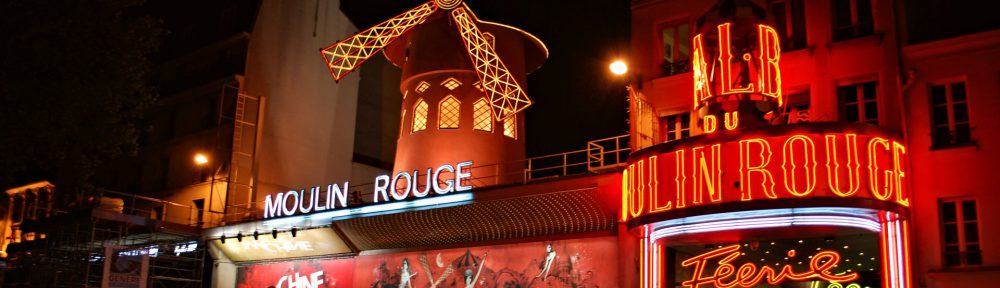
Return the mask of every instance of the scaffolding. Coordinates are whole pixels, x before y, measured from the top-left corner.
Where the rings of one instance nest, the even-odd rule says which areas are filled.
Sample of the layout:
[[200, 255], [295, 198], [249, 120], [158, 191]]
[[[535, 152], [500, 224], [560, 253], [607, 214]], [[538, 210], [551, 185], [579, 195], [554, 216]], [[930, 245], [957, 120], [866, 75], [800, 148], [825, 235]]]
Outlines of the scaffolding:
[[201, 287], [205, 269], [206, 253], [205, 245], [200, 239], [200, 229], [192, 215], [198, 212], [192, 207], [158, 199], [104, 190], [99, 192], [88, 205], [67, 211], [52, 211], [50, 217], [28, 220], [20, 227], [23, 233], [35, 236], [33, 240], [14, 244], [10, 248], [4, 283], [4, 287], [101, 287], [105, 272], [105, 265], [107, 252], [148, 257], [146, 287]]

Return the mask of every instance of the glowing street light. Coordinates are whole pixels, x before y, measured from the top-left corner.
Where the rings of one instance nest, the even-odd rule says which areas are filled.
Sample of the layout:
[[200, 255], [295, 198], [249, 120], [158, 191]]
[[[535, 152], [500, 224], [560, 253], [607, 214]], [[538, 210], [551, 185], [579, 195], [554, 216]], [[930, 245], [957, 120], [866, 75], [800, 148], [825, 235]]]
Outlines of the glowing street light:
[[208, 163], [208, 159], [205, 155], [201, 153], [197, 153], [194, 157], [194, 160], [196, 164], [200, 166], [205, 164]]
[[621, 60], [619, 60], [612, 62], [609, 66], [609, 68], [613, 74], [618, 75], [623, 75], [628, 72], [628, 68], [625, 62]]

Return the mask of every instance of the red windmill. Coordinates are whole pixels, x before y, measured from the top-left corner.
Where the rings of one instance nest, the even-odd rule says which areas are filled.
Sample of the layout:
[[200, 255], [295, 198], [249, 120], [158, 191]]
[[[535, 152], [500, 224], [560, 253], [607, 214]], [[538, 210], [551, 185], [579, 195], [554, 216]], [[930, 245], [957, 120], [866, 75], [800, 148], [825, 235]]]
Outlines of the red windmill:
[[403, 69], [401, 89], [403, 95], [402, 128], [397, 148], [394, 171], [414, 171], [445, 164], [472, 160], [476, 166], [505, 163], [502, 167], [489, 167], [490, 174], [503, 174], [523, 169], [523, 164], [513, 164], [513, 160], [524, 159], [523, 123], [523, 110], [532, 104], [523, 87], [526, 74], [539, 67], [547, 57], [547, 50], [541, 41], [526, 32], [510, 26], [478, 19], [461, 0], [432, 0], [323, 49], [322, 54], [333, 77], [338, 81], [381, 50], [393, 64]]

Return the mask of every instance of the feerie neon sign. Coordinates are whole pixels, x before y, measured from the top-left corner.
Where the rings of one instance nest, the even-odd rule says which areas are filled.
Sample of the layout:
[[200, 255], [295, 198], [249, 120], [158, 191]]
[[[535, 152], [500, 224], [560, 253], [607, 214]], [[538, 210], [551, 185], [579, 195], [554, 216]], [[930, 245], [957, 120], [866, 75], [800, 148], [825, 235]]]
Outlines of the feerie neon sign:
[[[863, 198], [909, 206], [908, 189], [904, 188], [906, 147], [884, 135], [834, 132], [842, 129], [833, 125], [808, 124], [788, 128], [808, 131], [814, 125], [835, 128], [817, 132], [803, 131], [786, 135], [763, 135], [751, 137], [755, 134], [772, 132], [773, 127], [736, 133], [700, 136], [663, 144], [649, 148], [651, 152], [633, 156], [622, 176], [622, 221], [650, 214], [663, 213], [693, 207], [725, 203], [823, 197], [836, 199]], [[745, 137], [733, 139], [727, 135]]]
[[[445, 164], [435, 168], [428, 168], [422, 176], [419, 170], [411, 172], [399, 172], [392, 177], [388, 175], [379, 175], [374, 180], [373, 203], [381, 203], [405, 200], [409, 198], [424, 198], [432, 193], [440, 195], [456, 192], [470, 191], [472, 187], [466, 182], [472, 177], [469, 168], [472, 164], [472, 160], [455, 164]], [[265, 196], [264, 219], [268, 218], [306, 214], [348, 207], [348, 198], [349, 182], [345, 181], [342, 186], [335, 183], [325, 187], [317, 186], [308, 189], [293, 190]]]
[[[765, 281], [770, 284], [777, 284], [788, 281], [824, 280], [830, 282], [849, 282], [859, 278], [858, 272], [852, 272], [834, 275], [830, 270], [839, 264], [841, 257], [839, 253], [827, 250], [818, 252], [809, 258], [809, 270], [803, 271], [795, 271], [789, 263], [777, 270], [766, 265], [759, 266], [750, 262], [742, 264], [738, 268], [732, 263], [738, 260], [741, 255], [739, 245], [730, 245], [695, 256], [682, 262], [683, 266], [693, 268], [692, 278], [682, 282], [682, 286], [696, 288], [701, 286], [722, 287], [753, 287]], [[790, 250], [787, 254], [789, 261], [795, 260], [796, 255], [795, 250]], [[714, 272], [706, 272], [706, 268], [710, 266], [716, 267]], [[715, 265], [708, 265], [714, 261]]]

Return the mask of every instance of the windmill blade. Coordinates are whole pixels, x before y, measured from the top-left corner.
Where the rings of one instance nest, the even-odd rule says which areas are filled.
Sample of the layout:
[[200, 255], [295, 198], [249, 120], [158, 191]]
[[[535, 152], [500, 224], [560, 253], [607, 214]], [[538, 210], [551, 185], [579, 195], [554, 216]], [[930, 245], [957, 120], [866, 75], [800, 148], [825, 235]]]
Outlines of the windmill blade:
[[494, 117], [498, 120], [505, 119], [514, 115], [532, 104], [529, 98], [498, 56], [490, 40], [478, 28], [475, 23], [475, 17], [464, 5], [451, 11], [452, 17], [458, 28], [471, 59], [475, 67], [482, 86], [489, 97]]
[[413, 27], [424, 22], [428, 16], [437, 10], [437, 5], [430, 1], [405, 12], [397, 16], [323, 49], [322, 54], [334, 79], [338, 81], [380, 50]]

